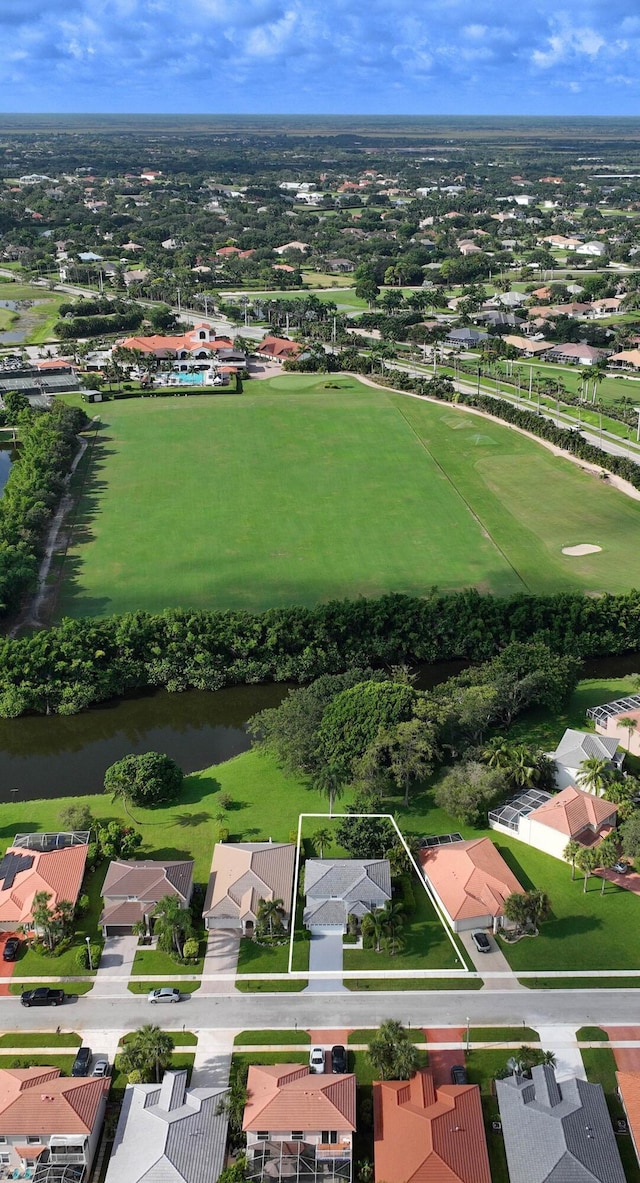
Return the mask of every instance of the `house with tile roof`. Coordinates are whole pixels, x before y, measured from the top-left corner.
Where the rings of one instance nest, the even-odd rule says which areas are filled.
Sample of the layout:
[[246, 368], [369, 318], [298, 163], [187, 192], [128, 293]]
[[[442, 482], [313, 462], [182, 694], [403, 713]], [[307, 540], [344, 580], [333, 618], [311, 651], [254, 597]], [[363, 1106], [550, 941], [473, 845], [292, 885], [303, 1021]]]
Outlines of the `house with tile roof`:
[[143, 922], [150, 931], [152, 924], [154, 906], [165, 896], [175, 896], [183, 908], [188, 908], [193, 888], [193, 860], [167, 861], [143, 860], [139, 861], [113, 860], [109, 865], [102, 889], [103, 907], [99, 922], [104, 936], [122, 935], [131, 932], [134, 925]]
[[373, 1082], [375, 1183], [423, 1183], [427, 1180], [441, 1180], [447, 1183], [491, 1183], [491, 1178], [479, 1087], [475, 1085], [445, 1085], [435, 1088], [431, 1071], [423, 1068], [408, 1081]]
[[555, 795], [537, 792], [540, 802], [534, 807], [527, 808], [527, 798], [531, 794], [522, 794], [523, 808], [516, 808], [521, 798], [515, 798], [509, 804], [514, 811], [514, 819], [507, 822], [503, 806], [489, 813], [489, 823], [492, 829], [515, 836], [521, 841], [556, 858], [564, 860], [564, 851], [569, 841], [575, 841], [586, 847], [595, 847], [617, 827], [617, 806], [606, 800], [573, 786], [569, 786]]
[[[621, 709], [608, 713], [603, 713], [601, 719], [595, 719], [596, 732], [599, 736], [606, 737], [605, 742], [615, 740], [619, 746], [634, 755], [640, 755], [640, 708], [632, 705], [629, 709]], [[635, 728], [632, 723], [627, 724], [625, 720], [633, 720]]]
[[420, 860], [423, 874], [447, 921], [454, 932], [491, 927], [495, 931], [504, 925], [504, 904], [507, 897], [514, 893], [522, 893], [524, 889], [488, 837], [455, 842], [421, 849]]
[[218, 336], [215, 329], [205, 322], [201, 322], [183, 334], [136, 336], [129, 337], [119, 342], [121, 347], [154, 356], [159, 360], [173, 359], [190, 360], [206, 359], [216, 356], [221, 349], [233, 349], [232, 339], [226, 336]]
[[628, 1071], [616, 1071], [617, 1091], [621, 1101], [627, 1121], [637, 1159], [640, 1165], [640, 1072]]
[[[13, 847], [9, 847], [0, 861], [0, 928], [6, 931], [13, 931], [19, 928], [33, 929], [32, 908], [35, 895], [40, 892], [46, 892], [49, 896], [49, 907], [54, 908], [61, 901], [69, 901], [75, 906], [79, 897], [84, 876], [88, 847], [86, 841], [51, 849], [37, 849], [25, 843], [18, 846], [17, 840]], [[22, 840], [32, 836], [20, 836]]]
[[76, 1167], [78, 1183], [88, 1176], [95, 1154], [103, 1123], [107, 1097], [111, 1082], [109, 1078], [63, 1078], [59, 1067], [37, 1067], [0, 1070], [0, 1170], [18, 1172], [22, 1177], [28, 1170], [35, 1181], [46, 1180], [53, 1166], [60, 1168], [60, 1178], [64, 1167]]
[[203, 913], [206, 928], [238, 931], [245, 936], [253, 936], [261, 901], [282, 899], [284, 911], [282, 921], [285, 928], [289, 926], [292, 907], [296, 845], [291, 843], [253, 842], [237, 843], [217, 843], [214, 850]]
[[356, 1128], [356, 1082], [354, 1074], [324, 1076], [311, 1074], [307, 1067], [296, 1064], [249, 1066], [243, 1126], [247, 1140], [247, 1179], [256, 1181], [305, 1177], [305, 1183], [320, 1183], [327, 1179], [351, 1181], [352, 1138]]
[[220, 1088], [187, 1088], [187, 1071], [166, 1071], [161, 1084], [145, 1084], [127, 1085], [106, 1176], [105, 1183], [216, 1183], [224, 1165], [228, 1119], [222, 1102], [227, 1090]]
[[304, 924], [314, 935], [346, 933], [350, 914], [360, 921], [367, 913], [384, 907], [392, 898], [390, 865], [387, 859], [307, 859], [305, 866], [304, 889], [306, 904], [304, 911]]
[[280, 338], [267, 335], [262, 341], [253, 351], [256, 356], [266, 358], [281, 363], [287, 360], [293, 360], [303, 351], [303, 347], [300, 343], [292, 341], [286, 338]]
[[587, 1183], [625, 1183], [625, 1177], [602, 1086], [577, 1078], [572, 1078], [558, 1082], [552, 1065], [533, 1067], [530, 1079], [515, 1075], [495, 1082], [509, 1173], [510, 1183]]
[[579, 783], [582, 763], [592, 757], [606, 761], [614, 769], [620, 770], [624, 760], [624, 753], [619, 751], [619, 742], [617, 737], [600, 735], [567, 728], [554, 751], [546, 753], [555, 764], [555, 780], [558, 788], [562, 789]]

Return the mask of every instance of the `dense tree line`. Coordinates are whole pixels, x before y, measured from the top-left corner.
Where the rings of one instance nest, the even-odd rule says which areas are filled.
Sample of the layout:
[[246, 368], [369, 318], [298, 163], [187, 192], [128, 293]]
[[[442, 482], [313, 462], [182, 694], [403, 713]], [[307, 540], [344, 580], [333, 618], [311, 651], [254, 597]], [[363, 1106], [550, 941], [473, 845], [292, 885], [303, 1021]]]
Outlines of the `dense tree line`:
[[295, 607], [269, 610], [261, 613], [172, 610], [156, 615], [141, 612], [98, 620], [65, 620], [52, 629], [24, 637], [0, 640], [0, 717], [14, 717], [27, 712], [73, 714], [93, 704], [135, 690], [162, 687], [175, 692], [191, 688], [215, 690], [227, 685], [273, 681], [307, 682], [326, 673], [339, 673], [352, 667], [383, 666], [404, 661], [433, 662], [457, 658], [482, 661], [501, 651], [506, 641], [542, 639], [554, 652], [584, 658], [640, 650], [640, 591], [592, 598], [571, 592], [547, 596], [488, 597], [471, 590], [446, 596], [434, 589], [423, 598], [392, 594], [376, 600], [335, 601], [312, 608]]
[[0, 615], [17, 610], [25, 596], [34, 586], [46, 531], [58, 503], [68, 471], [77, 448], [77, 433], [87, 423], [84, 411], [55, 404], [51, 412], [42, 413], [20, 412], [20, 446], [0, 503]]

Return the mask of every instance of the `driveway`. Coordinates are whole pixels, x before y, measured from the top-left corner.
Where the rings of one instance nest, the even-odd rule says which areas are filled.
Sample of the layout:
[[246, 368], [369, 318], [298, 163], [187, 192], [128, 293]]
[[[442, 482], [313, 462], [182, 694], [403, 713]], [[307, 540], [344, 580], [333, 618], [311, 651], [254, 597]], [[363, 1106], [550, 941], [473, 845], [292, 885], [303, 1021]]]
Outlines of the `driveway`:
[[488, 934], [491, 945], [491, 951], [487, 953], [480, 953], [471, 939], [471, 931], [465, 931], [457, 934], [463, 944], [468, 957], [476, 970], [484, 976], [490, 973], [504, 973], [509, 976], [496, 978], [485, 977], [483, 990], [520, 990], [525, 989], [519, 983], [504, 954], [498, 945], [495, 936]]
[[138, 945], [138, 937], [131, 935], [116, 936], [106, 938], [94, 986], [91, 995], [105, 997], [123, 993], [127, 991], [128, 980], [132, 973], [133, 963]]
[[236, 975], [240, 943], [240, 933], [226, 930], [209, 930], [207, 937], [207, 947], [204, 960], [203, 977], [199, 992], [201, 995], [226, 994], [233, 992], [235, 988], [234, 983], [227, 975]]
[[342, 981], [343, 959], [343, 937], [341, 932], [337, 934], [312, 934], [310, 943], [309, 960], [309, 969], [310, 973], [334, 971], [337, 976], [330, 978], [310, 978], [309, 984], [303, 992], [322, 993], [348, 992]]

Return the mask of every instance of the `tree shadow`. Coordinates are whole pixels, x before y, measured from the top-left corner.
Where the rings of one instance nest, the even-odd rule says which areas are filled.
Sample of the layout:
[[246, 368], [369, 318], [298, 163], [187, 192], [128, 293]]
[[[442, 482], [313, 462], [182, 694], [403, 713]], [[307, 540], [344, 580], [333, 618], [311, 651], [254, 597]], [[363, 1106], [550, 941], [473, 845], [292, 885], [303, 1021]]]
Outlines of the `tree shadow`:
[[173, 816], [172, 823], [182, 828], [195, 828], [212, 820], [212, 815], [204, 810], [199, 812], [176, 814]]

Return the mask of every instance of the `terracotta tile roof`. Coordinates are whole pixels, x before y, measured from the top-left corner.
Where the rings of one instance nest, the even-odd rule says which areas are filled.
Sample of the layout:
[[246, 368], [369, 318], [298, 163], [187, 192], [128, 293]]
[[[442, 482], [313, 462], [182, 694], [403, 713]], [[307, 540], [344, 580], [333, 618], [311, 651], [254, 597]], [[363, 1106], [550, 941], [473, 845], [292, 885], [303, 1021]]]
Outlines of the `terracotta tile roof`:
[[103, 898], [120, 898], [134, 896], [146, 902], [155, 902], [166, 895], [176, 895], [186, 902], [190, 894], [194, 864], [192, 860], [166, 861], [143, 860], [139, 861], [115, 860], [110, 863], [104, 882], [102, 892]]
[[203, 913], [204, 917], [212, 919], [256, 920], [259, 901], [282, 898], [287, 922], [291, 908], [295, 854], [295, 844], [264, 843], [217, 843], [214, 849], [211, 871]]
[[574, 837], [588, 827], [597, 830], [616, 817], [618, 807], [610, 802], [575, 787], [569, 786], [533, 811], [529, 814], [529, 818], [560, 832], [569, 837]]
[[255, 348], [254, 352], [258, 354], [265, 354], [276, 357], [294, 357], [303, 350], [302, 344], [285, 339], [268, 336]]
[[321, 1077], [310, 1073], [305, 1066], [279, 1064], [263, 1066], [250, 1065], [247, 1083], [248, 1098], [244, 1113], [243, 1130], [280, 1132], [294, 1129], [309, 1132], [330, 1129], [340, 1132], [355, 1131], [355, 1103], [356, 1091], [354, 1074]]
[[408, 1082], [377, 1082], [373, 1084], [375, 1177], [376, 1183], [484, 1183], [491, 1183], [490, 1172], [479, 1089], [474, 1085], [459, 1086], [445, 1085], [435, 1089], [431, 1072], [423, 1069]]
[[640, 1151], [640, 1072], [624, 1071], [616, 1071], [616, 1078], [619, 1092], [627, 1118], [635, 1147]]
[[524, 890], [488, 837], [420, 850], [420, 860], [426, 877], [434, 889], [452, 920], [488, 915], [502, 916], [506, 897], [515, 892], [520, 892]]
[[87, 845], [79, 845], [46, 852], [31, 850], [9, 848], [6, 853], [24, 858], [24, 870], [18, 870], [10, 887], [7, 880], [0, 880], [0, 923], [29, 923], [31, 919], [31, 908], [36, 892], [47, 891], [51, 897], [49, 904], [53, 907], [59, 900], [68, 900], [75, 904], [81, 889], [87, 854]]
[[25, 1069], [0, 1069], [0, 1135], [26, 1135], [47, 1137], [52, 1134], [88, 1134], [93, 1129], [102, 1099], [110, 1089], [110, 1079], [62, 1078], [59, 1069], [34, 1067]]

